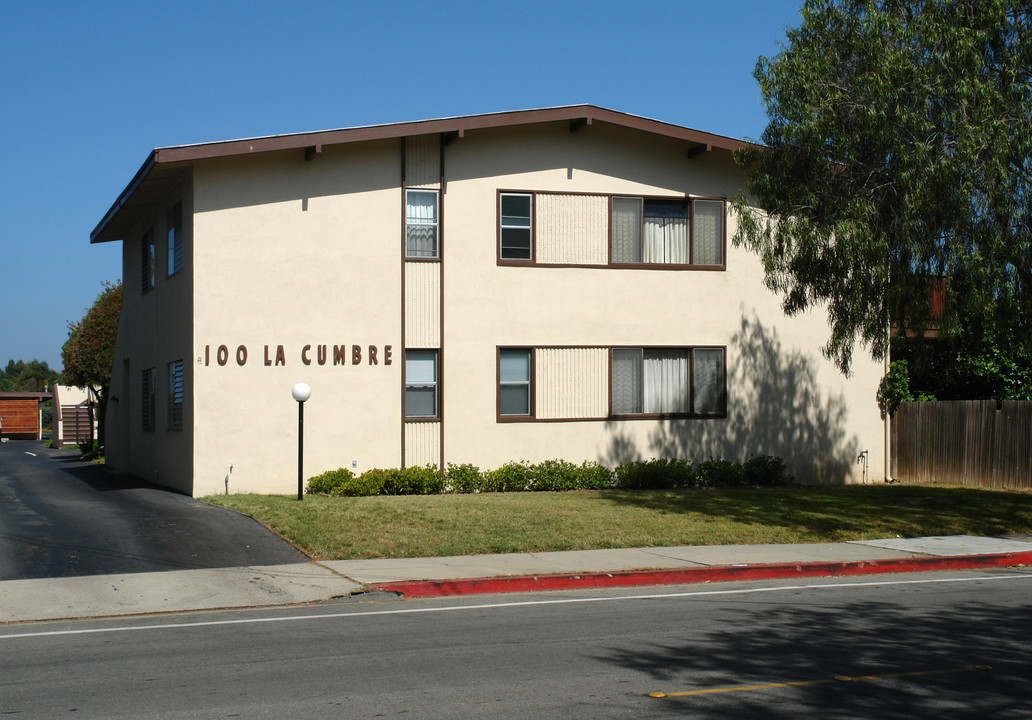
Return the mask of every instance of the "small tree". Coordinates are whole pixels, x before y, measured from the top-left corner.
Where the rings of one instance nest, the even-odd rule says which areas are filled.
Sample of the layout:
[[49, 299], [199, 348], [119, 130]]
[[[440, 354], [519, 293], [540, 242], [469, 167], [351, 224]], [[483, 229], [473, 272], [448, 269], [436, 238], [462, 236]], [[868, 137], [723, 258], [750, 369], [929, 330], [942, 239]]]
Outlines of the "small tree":
[[[105, 432], [104, 428], [122, 297], [122, 282], [113, 284], [104, 282], [103, 290], [81, 321], [69, 324], [69, 337], [62, 349], [62, 357], [64, 364], [64, 383], [92, 390], [97, 396], [97, 423], [99, 427], [99, 445], [105, 445]], [[93, 440], [93, 418], [90, 411], [91, 444]]]

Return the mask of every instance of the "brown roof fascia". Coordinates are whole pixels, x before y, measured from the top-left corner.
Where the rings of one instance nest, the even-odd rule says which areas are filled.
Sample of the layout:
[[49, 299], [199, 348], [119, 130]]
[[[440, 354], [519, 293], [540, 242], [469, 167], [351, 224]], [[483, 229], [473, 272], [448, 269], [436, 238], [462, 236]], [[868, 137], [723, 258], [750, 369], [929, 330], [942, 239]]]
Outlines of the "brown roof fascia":
[[[735, 150], [751, 146], [748, 142], [586, 104], [540, 109], [514, 111], [370, 126], [159, 148], [153, 150], [131, 181], [91, 233], [91, 243], [105, 242], [115, 238], [104, 236], [104, 231], [156, 165], [283, 150], [304, 149], [308, 158], [328, 145], [441, 133], [451, 138], [462, 138], [467, 130], [474, 130], [562, 121], [575, 122], [581, 127], [601, 122], [686, 141], [698, 146]], [[308, 154], [308, 148], [318, 148]]]
[[598, 121], [729, 150], [744, 148], [747, 142], [589, 105], [579, 105], [544, 109], [507, 112], [294, 134], [161, 148], [154, 151], [155, 163], [177, 162], [292, 149], [421, 135], [444, 133], [459, 133], [460, 138], [465, 131], [559, 121]]
[[91, 244], [99, 242], [99, 235], [133, 194], [139, 185], [148, 174], [156, 161], [157, 150], [153, 150], [130, 182], [91, 233], [90, 238]]
[[0, 392], [0, 399], [8, 400], [21, 399], [35, 399], [41, 401], [52, 398], [53, 394], [48, 392], [12, 391]]

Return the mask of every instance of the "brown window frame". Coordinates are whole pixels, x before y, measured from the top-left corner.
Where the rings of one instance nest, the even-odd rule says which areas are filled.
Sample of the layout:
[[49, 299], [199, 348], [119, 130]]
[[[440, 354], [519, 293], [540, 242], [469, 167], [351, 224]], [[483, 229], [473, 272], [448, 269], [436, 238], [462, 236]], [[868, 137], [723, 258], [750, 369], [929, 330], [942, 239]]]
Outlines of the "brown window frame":
[[167, 277], [171, 277], [180, 273], [185, 266], [184, 228], [184, 218], [182, 201], [176, 201], [168, 211], [166, 215], [167, 263]]
[[[507, 190], [498, 190], [496, 195], [496, 211], [497, 215], [496, 224], [496, 255], [499, 264], [503, 265], [532, 266], [537, 264], [536, 259], [537, 255], [535, 225], [537, 212], [536, 203], [536, 193], [529, 191]], [[525, 196], [529, 198], [530, 204], [530, 213], [528, 230], [530, 258], [506, 258], [502, 256], [503, 223], [502, 206], [502, 200], [503, 196]]]
[[[496, 420], [503, 423], [512, 422], [537, 422], [535, 397], [536, 393], [535, 381], [536, 365], [535, 347], [522, 345], [496, 346]], [[528, 414], [503, 414], [501, 410], [501, 392], [502, 388], [501, 373], [501, 360], [502, 352], [507, 350], [512, 351], [526, 351], [529, 355], [528, 404]]]
[[[615, 420], [693, 419], [719, 419], [727, 417], [728, 394], [727, 379], [727, 346], [721, 345], [620, 345], [609, 347], [609, 400], [608, 419]], [[689, 390], [688, 403], [689, 411], [685, 413], [613, 413], [613, 352], [617, 350], [641, 350], [643, 359], [645, 351], [685, 351], [689, 354], [688, 379]], [[721, 350], [721, 386], [720, 399], [721, 409], [714, 413], [700, 413], [692, 410], [695, 404], [695, 350]]]
[[156, 368], [150, 367], [141, 371], [141, 431], [146, 432], [154, 432], [156, 424]]
[[[184, 424], [185, 396], [185, 370], [186, 366], [181, 358], [167, 363], [167, 379], [168, 385], [167, 408], [167, 431], [182, 431]], [[178, 375], [178, 386], [175, 380]]]
[[152, 226], [141, 237], [140, 247], [141, 249], [141, 294], [146, 294], [150, 292], [155, 288], [156, 280], [156, 245], [154, 229]]
[[[670, 270], [685, 271], [727, 271], [727, 198], [712, 196], [690, 196], [639, 195], [624, 193], [599, 193], [498, 189], [496, 193], [496, 265], [501, 266], [544, 267], [572, 267], [585, 268]], [[631, 198], [656, 202], [683, 203], [687, 206], [689, 239], [687, 252], [690, 261], [693, 254], [695, 211], [695, 202], [700, 201], [721, 202], [723, 207], [721, 237], [721, 264], [621, 262], [613, 262], [612, 205], [613, 198]], [[607, 262], [603, 264], [561, 263], [542, 263], [537, 260], [537, 235], [535, 226], [537, 215], [537, 199], [538, 195], [577, 195], [608, 198], [608, 213]], [[528, 195], [531, 199], [530, 233], [531, 237], [531, 259], [502, 258], [501, 249], [501, 199], [502, 195]]]
[[[673, 419], [727, 419], [728, 391], [728, 353], [726, 345], [615, 345], [594, 344], [590, 345], [496, 345], [496, 421], [500, 423], [525, 422], [545, 423], [554, 422], [595, 422]], [[721, 370], [720, 411], [715, 413], [699, 413], [690, 411], [686, 413], [613, 413], [613, 350], [636, 349], [644, 352], [650, 350], [666, 350], [687, 351], [689, 355], [688, 379], [689, 385], [689, 408], [693, 407], [695, 398], [694, 350], [721, 350]], [[573, 349], [582, 348], [604, 348], [607, 352], [608, 376], [606, 392], [608, 396], [607, 412], [604, 417], [554, 418], [538, 418], [536, 404], [536, 350], [553, 348]], [[501, 410], [501, 354], [502, 350], [527, 350], [530, 354], [530, 415], [502, 415]]]

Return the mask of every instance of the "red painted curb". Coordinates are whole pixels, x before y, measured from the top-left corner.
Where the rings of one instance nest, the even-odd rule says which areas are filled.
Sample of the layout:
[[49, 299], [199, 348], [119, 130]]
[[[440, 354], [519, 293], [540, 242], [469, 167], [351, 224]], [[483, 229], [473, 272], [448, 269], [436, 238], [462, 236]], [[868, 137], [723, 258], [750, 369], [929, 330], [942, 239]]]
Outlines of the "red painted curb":
[[699, 583], [745, 580], [762, 580], [792, 577], [843, 576], [915, 571], [954, 570], [1032, 564], [1032, 551], [986, 555], [943, 556], [876, 560], [793, 563], [789, 564], [760, 564], [731, 566], [555, 575], [516, 576], [432, 581], [402, 581], [370, 584], [371, 589], [397, 592], [407, 597], [431, 597], [537, 591]]

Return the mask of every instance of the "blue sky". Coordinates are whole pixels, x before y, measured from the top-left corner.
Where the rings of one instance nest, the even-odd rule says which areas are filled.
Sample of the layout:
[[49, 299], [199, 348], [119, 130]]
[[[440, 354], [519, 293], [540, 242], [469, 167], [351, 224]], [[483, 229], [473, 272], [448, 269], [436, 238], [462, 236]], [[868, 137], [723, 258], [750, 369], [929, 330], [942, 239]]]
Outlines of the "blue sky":
[[89, 234], [154, 147], [470, 114], [587, 103], [733, 137], [758, 139], [767, 123], [753, 72], [758, 56], [775, 54], [788, 26], [798, 26], [801, 0], [741, 0], [632, 3], [576, 0], [541, 2], [242, 2], [216, 0], [171, 2], [5, 2], [0, 10], [1, 96], [0, 124], [0, 366], [9, 359], [42, 360], [59, 370], [68, 321], [79, 320], [106, 282], [121, 278], [121, 243], [90, 245]]

